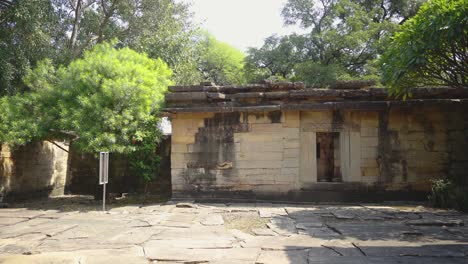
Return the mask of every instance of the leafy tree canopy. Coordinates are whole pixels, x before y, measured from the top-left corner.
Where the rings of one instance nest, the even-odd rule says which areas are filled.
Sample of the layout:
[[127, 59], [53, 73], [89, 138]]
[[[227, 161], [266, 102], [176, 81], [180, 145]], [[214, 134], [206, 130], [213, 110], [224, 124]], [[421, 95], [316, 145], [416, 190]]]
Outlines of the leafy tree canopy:
[[246, 66], [247, 72], [257, 69], [263, 69], [263, 74], [259, 76], [252, 76], [254, 81], [267, 78], [270, 76], [276, 76], [284, 78], [288, 78], [292, 76], [292, 70], [295, 64], [301, 62], [304, 58], [304, 54], [299, 51], [299, 47], [302, 47], [305, 40], [302, 36], [293, 35], [285, 37], [274, 35], [267, 38], [261, 48], [250, 48], [248, 51], [248, 57], [246, 57]]
[[244, 58], [245, 56], [242, 52], [226, 43], [219, 41], [207, 32], [201, 32], [200, 37], [200, 47], [199, 45], [200, 54], [199, 71], [203, 74], [203, 78], [208, 81], [212, 81], [219, 85], [238, 84], [242, 84], [247, 83], [244, 74]]
[[[262, 48], [249, 50], [247, 59], [248, 65], [256, 65], [267, 69], [273, 74], [280, 75], [285, 78], [292, 78], [305, 80], [308, 85], [319, 86], [326, 86], [337, 79], [360, 78], [377, 78], [375, 64], [378, 55], [382, 53], [389, 38], [396, 30], [401, 22], [414, 15], [421, 1], [399, 0], [362, 0], [358, 1], [344, 0], [288, 0], [282, 12], [286, 25], [298, 24], [306, 30], [307, 34], [285, 36], [280, 38], [272, 37], [266, 40]], [[318, 71], [324, 73], [331, 70], [329, 74], [319, 74], [316, 78], [309, 74]]]
[[65, 137], [74, 139], [74, 145], [84, 152], [95, 153], [99, 151], [108, 151], [118, 153], [130, 153], [136, 149], [135, 143], [144, 141], [150, 137], [154, 140], [157, 119], [155, 115], [160, 108], [163, 101], [163, 95], [170, 83], [171, 69], [160, 59], [154, 60], [144, 54], [140, 54], [128, 48], [117, 49], [108, 43], [97, 44], [92, 50], [85, 52], [83, 58], [74, 61], [67, 66], [56, 69], [49, 60], [43, 61], [25, 77], [25, 82], [33, 91], [22, 96], [4, 97], [0, 102], [8, 111], [0, 113], [0, 141], [11, 144], [23, 144], [34, 139]]
[[27, 90], [22, 80], [28, 70], [36, 66], [39, 61], [46, 58], [50, 59], [54, 65], [68, 64], [73, 60], [82, 56], [85, 50], [90, 49], [96, 44], [118, 38], [121, 46], [129, 47], [139, 52], [145, 52], [152, 58], [161, 58], [168, 63], [174, 73], [175, 81], [182, 84], [191, 84], [201, 81], [201, 75], [197, 70], [197, 44], [193, 41], [195, 30], [187, 5], [175, 0], [29, 0], [27, 1], [12, 1], [10, 5], [0, 12], [0, 96], [7, 94], [11, 95]]
[[421, 7], [417, 15], [405, 22], [398, 33], [397, 32], [387, 50], [382, 57], [382, 82], [388, 85], [395, 94], [404, 94], [413, 86], [441, 84], [459, 87], [468, 87], [468, 0], [431, 0]]

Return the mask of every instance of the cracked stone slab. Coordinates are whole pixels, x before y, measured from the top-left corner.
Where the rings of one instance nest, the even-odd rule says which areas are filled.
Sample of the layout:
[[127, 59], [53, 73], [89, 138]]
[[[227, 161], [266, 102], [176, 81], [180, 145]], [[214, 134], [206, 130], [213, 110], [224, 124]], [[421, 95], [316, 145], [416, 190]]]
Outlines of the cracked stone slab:
[[296, 224], [296, 228], [299, 229], [305, 230], [309, 228], [319, 228], [324, 226], [323, 222], [322, 222], [320, 217], [308, 217], [306, 218], [299, 218], [295, 219]]
[[417, 220], [410, 220], [406, 222], [407, 225], [422, 226], [464, 226], [464, 221], [462, 220], [456, 220], [438, 219], [421, 219]]
[[202, 225], [209, 226], [215, 226], [224, 225], [224, 221], [222, 216], [218, 214], [213, 214], [206, 217], [200, 222]]
[[166, 240], [152, 240], [148, 241], [144, 244], [145, 250], [150, 249], [163, 247], [169, 244], [174, 248], [191, 249], [227, 249], [232, 248], [235, 241], [230, 239], [213, 237], [214, 238], [208, 239], [189, 238], [185, 238]]
[[188, 229], [176, 228], [167, 228], [161, 227], [164, 229], [161, 233], [154, 236], [153, 240], [168, 240], [190, 238], [194, 238], [199, 239], [208, 240], [214, 237], [217, 238], [229, 239], [234, 241], [235, 239], [231, 232], [223, 226], [203, 226], [201, 225], [199, 226], [192, 227]]
[[266, 228], [255, 228], [251, 231], [257, 236], [277, 236], [277, 233], [276, 233], [270, 229]]
[[229, 211], [233, 213], [240, 212], [256, 212], [258, 211], [256, 207], [254, 206], [236, 205], [229, 205], [228, 207]]
[[81, 260], [80, 256], [73, 255], [69, 253], [65, 253], [61, 252], [62, 253], [48, 253], [32, 255], [25, 255], [17, 254], [19, 255], [0, 256], [0, 263], [7, 264], [25, 264], [29, 263], [42, 264], [79, 264]]
[[334, 217], [340, 220], [352, 220], [357, 218], [356, 214], [355, 214], [352, 212], [347, 211], [343, 210], [337, 210], [332, 212], [332, 213], [334, 216]]
[[145, 247], [145, 255], [150, 260], [165, 263], [214, 263], [212, 262], [224, 263], [224, 261], [229, 260], [233, 263], [242, 263], [244, 262], [253, 263], [257, 257], [260, 251], [259, 249], [251, 249], [238, 248], [226, 249], [184, 249], [174, 248], [166, 245], [162, 247]]
[[[152, 224], [148, 221], [144, 219], [134, 219], [129, 222], [128, 226], [137, 228], [140, 227], [150, 227], [154, 224]], [[158, 224], [161, 221], [157, 221]]]
[[408, 212], [397, 212], [392, 215], [394, 219], [401, 220], [415, 220], [420, 219], [422, 218], [420, 214], [416, 213]]
[[273, 217], [267, 225], [270, 229], [280, 235], [283, 235], [288, 236], [293, 234], [297, 234], [296, 226], [294, 221], [290, 218], [286, 217]]
[[385, 264], [423, 264], [434, 263], [455, 264], [459, 264], [466, 263], [466, 258], [439, 258], [417, 257], [364, 257], [312, 257], [308, 259], [308, 264], [321, 264], [325, 263], [330, 264]]
[[103, 243], [102, 239], [88, 238], [81, 239], [71, 240], [70, 243], [65, 243], [61, 240], [53, 239], [46, 239], [38, 246], [34, 250], [41, 252], [64, 252], [84, 250], [110, 249], [124, 249], [134, 245], [122, 244], [109, 244]]
[[259, 216], [262, 218], [270, 218], [274, 216], [286, 216], [288, 215], [284, 208], [280, 207], [267, 208], [261, 207], [262, 208], [258, 208]]
[[38, 217], [42, 215], [44, 215], [44, 211], [24, 210], [16, 210], [0, 209], [0, 220], [1, 222], [2, 218], [23, 218], [30, 219]]
[[285, 207], [286, 212], [288, 213], [289, 217], [294, 218], [302, 217], [321, 216], [333, 216], [332, 213], [333, 210], [328, 207], [311, 207], [307, 208], [301, 207]]
[[363, 251], [362, 253], [361, 249], [356, 246], [352, 242], [336, 240], [329, 240], [331, 241], [326, 241], [322, 246], [326, 247], [336, 252], [338, 255], [347, 257], [360, 256], [364, 256]]
[[152, 213], [150, 214], [146, 214], [139, 216], [135, 219], [134, 218], [135, 222], [129, 222], [132, 227], [142, 226], [141, 224], [143, 224], [143, 226], [147, 225], [153, 226], [158, 225], [169, 217], [169, 213]]
[[0, 225], [8, 226], [10, 225], [14, 225], [19, 223], [28, 221], [30, 219], [26, 218], [8, 217], [3, 217], [1, 218], [0, 219]]
[[468, 248], [468, 244], [452, 244], [440, 242], [429, 243], [409, 242], [405, 241], [385, 240], [374, 241], [368, 240], [370, 241], [358, 241], [354, 244], [361, 249], [367, 256], [382, 257], [397, 257], [408, 256], [431, 257], [465, 257], [464, 251]]
[[44, 234], [36, 233], [32, 233], [28, 234], [24, 234], [14, 238], [6, 239], [0, 239], [0, 254], [22, 254], [36, 251], [36, 248], [41, 244], [43, 240], [47, 238]]
[[373, 239], [376, 240], [387, 238], [395, 239], [400, 237], [406, 232], [411, 232], [416, 231], [409, 226], [404, 225], [399, 223], [387, 222], [374, 222], [370, 224], [366, 222], [342, 222], [340, 223], [330, 223], [329, 227], [340, 232], [343, 236], [355, 238], [363, 240]]
[[237, 229], [230, 229], [229, 232], [239, 241], [240, 241], [244, 242], [253, 240], [254, 238], [255, 237], [250, 234], [249, 234]]
[[73, 255], [77, 254], [80, 258], [80, 264], [106, 264], [110, 263], [115, 264], [125, 264], [129, 263], [136, 264], [148, 264], [148, 259], [144, 255], [144, 253], [141, 247], [133, 247], [126, 249], [119, 249], [105, 250], [107, 249], [99, 250], [88, 250], [73, 252]]
[[138, 253], [139, 248], [130, 248], [123, 250], [88, 250], [69, 252], [50, 252], [28, 255], [12, 255], [4, 257], [0, 257], [0, 263], [11, 264], [21, 264], [25, 263], [44, 264], [81, 264], [103, 264], [108, 263], [119, 264], [132, 263], [139, 264], [148, 263], [148, 260], [144, 257], [142, 253]]
[[316, 247], [320, 247], [324, 240], [315, 238], [305, 235], [294, 235], [287, 237], [282, 237], [280, 236], [273, 239], [269, 237], [257, 237], [253, 240], [243, 244], [242, 247], [260, 247], [264, 250], [298, 250], [311, 248]]
[[341, 254], [334, 250], [328, 247], [320, 246], [322, 247], [315, 247], [308, 249], [308, 259], [312, 259], [318, 257], [333, 257], [342, 256]]
[[416, 233], [420, 233], [421, 238], [432, 240], [458, 241], [468, 242], [468, 236], [467, 237], [463, 237], [463, 235], [468, 235], [468, 234], [467, 232], [463, 232], [461, 235], [450, 231], [454, 229], [452, 227], [440, 226], [415, 226], [413, 227]]
[[307, 257], [308, 259], [308, 254], [307, 250], [291, 250], [271, 251], [267, 251], [263, 250], [260, 254], [258, 258], [255, 263], [258, 264], [289, 264], [287, 263], [296, 264], [308, 264]]
[[325, 227], [312, 228], [308, 228], [304, 230], [299, 230], [299, 233], [303, 235], [308, 235], [315, 238], [318, 238], [326, 240], [331, 239], [337, 238], [341, 237], [341, 234], [340, 234], [325, 226]]
[[168, 216], [165, 220], [161, 221], [160, 225], [165, 226], [172, 227], [176, 227], [187, 228], [193, 225], [195, 220], [197, 216], [196, 214], [184, 213], [173, 213], [168, 215]]
[[324, 227], [323, 223], [319, 222], [298, 222], [296, 225], [296, 229], [306, 231], [309, 229], [314, 228], [319, 228]]
[[132, 229], [124, 231], [113, 236], [106, 240], [101, 243], [104, 244], [114, 244], [119, 245], [124, 244], [130, 245], [137, 244], [141, 244], [147, 241], [152, 237], [156, 235], [161, 233], [162, 231], [161, 229], [153, 228], [132, 228]]

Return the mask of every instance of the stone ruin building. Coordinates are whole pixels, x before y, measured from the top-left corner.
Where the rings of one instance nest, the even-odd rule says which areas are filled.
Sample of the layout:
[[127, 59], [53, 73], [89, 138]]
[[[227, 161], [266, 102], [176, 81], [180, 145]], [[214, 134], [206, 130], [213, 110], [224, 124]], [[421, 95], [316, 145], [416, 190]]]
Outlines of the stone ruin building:
[[468, 90], [444, 87], [414, 89], [410, 98], [403, 100], [390, 96], [386, 89], [371, 87], [372, 83], [363, 81], [350, 82], [338, 82], [333, 89], [319, 89], [305, 88], [303, 83], [280, 82], [237, 86], [217, 86], [211, 83], [203, 83], [197, 86], [171, 86], [167, 95], [165, 112], [172, 120], [171, 166], [173, 197], [268, 199], [307, 201], [342, 201], [424, 198], [430, 189], [430, 179], [445, 177], [465, 177], [468, 169]]

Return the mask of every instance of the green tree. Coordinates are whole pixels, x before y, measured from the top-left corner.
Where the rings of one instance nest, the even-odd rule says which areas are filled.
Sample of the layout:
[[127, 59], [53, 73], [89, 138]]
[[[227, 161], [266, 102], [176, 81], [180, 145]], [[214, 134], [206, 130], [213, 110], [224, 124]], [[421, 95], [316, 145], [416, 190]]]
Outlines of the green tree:
[[[26, 142], [33, 138], [44, 137], [65, 137], [70, 138], [78, 149], [84, 152], [95, 153], [99, 151], [108, 151], [116, 153], [130, 153], [136, 150], [139, 142], [143, 142], [149, 138], [154, 141], [157, 119], [156, 115], [163, 102], [163, 96], [170, 83], [171, 71], [165, 63], [160, 60], [150, 59], [147, 55], [138, 53], [128, 48], [117, 49], [107, 42], [95, 46], [91, 51], [86, 51], [82, 59], [75, 60], [67, 66], [56, 69], [52, 66], [50, 61], [45, 61], [27, 75], [25, 80], [34, 92], [29, 94], [36, 99], [33, 103], [27, 104], [23, 103], [18, 114], [3, 116], [1, 121], [7, 124], [0, 133], [7, 135], [12, 132], [7, 131], [9, 127], [14, 127], [13, 119], [30, 120], [29, 116], [38, 117], [35, 127], [28, 130], [33, 133], [17, 143]], [[5, 101], [10, 100], [12, 104], [16, 99], [5, 97]]]
[[[284, 55], [284, 59], [276, 61], [271, 60], [269, 68], [283, 68], [286, 76], [305, 80], [308, 85], [321, 86], [326, 86], [334, 81], [334, 78], [344, 79], [351, 78], [376, 78], [375, 61], [383, 51], [389, 38], [396, 30], [401, 22], [414, 15], [421, 1], [397, 0], [362, 0], [358, 1], [344, 0], [288, 0], [282, 12], [286, 25], [299, 25], [308, 32], [300, 36], [293, 35], [281, 38], [283, 43], [272, 47], [267, 39], [263, 48], [249, 50], [248, 58], [261, 65], [264, 57], [275, 57], [279, 54]], [[322, 74], [315, 76], [310, 74], [317, 71], [323, 73], [330, 70], [337, 71], [330, 74]], [[283, 63], [287, 61], [293, 63]]]
[[5, 96], [0, 98], [0, 109], [2, 110], [0, 113], [0, 144], [3, 143], [9, 144], [10, 146], [23, 145], [38, 139], [44, 139], [47, 132], [45, 127], [41, 126], [45, 123], [41, 121], [42, 117], [36, 114], [38, 112], [37, 96], [36, 94], [28, 93], [29, 94], [21, 95]]
[[468, 87], [468, 81], [468, 0], [431, 0], [421, 7], [417, 15], [405, 22], [398, 33], [394, 37], [386, 52], [382, 57], [382, 82], [390, 87], [395, 94], [400, 95], [409, 92], [409, 88], [422, 85], [447, 85], [457, 87]]
[[82, 57], [85, 51], [97, 44], [117, 38], [121, 47], [129, 47], [139, 52], [145, 52], [152, 58], [159, 58], [168, 63], [174, 73], [174, 79], [177, 83], [186, 84], [192, 84], [201, 81], [201, 75], [197, 68], [197, 43], [193, 41], [196, 28], [191, 21], [191, 15], [186, 4], [175, 0], [31, 0], [29, 1], [10, 1], [6, 8], [0, 11], [0, 96], [7, 94], [11, 95], [28, 89], [21, 80], [28, 70], [35, 67], [38, 61], [46, 58], [51, 59], [54, 65], [65, 65], [78, 58]]
[[60, 33], [57, 27], [59, 18], [55, 12], [52, 5], [49, 1], [39, 0], [31, 0], [29, 1], [11, 1], [4, 9], [0, 11], [0, 96], [5, 95], [11, 95], [25, 90], [26, 88], [22, 82], [22, 78], [30, 68], [35, 66], [37, 62], [45, 58], [55, 58], [62, 48], [58, 45], [54, 46], [63, 36], [64, 32]]
[[203, 78], [208, 81], [212, 81], [217, 84], [221, 85], [236, 84], [242, 84], [247, 83], [244, 74], [244, 58], [245, 56], [242, 52], [226, 43], [219, 41], [207, 32], [201, 33], [200, 40], [200, 54], [199, 71], [203, 74]]
[[[271, 76], [276, 76], [280, 78], [288, 78], [292, 76], [294, 65], [302, 61], [304, 56], [299, 50], [303, 45], [305, 39], [300, 36], [294, 35], [281, 37], [281, 36], [274, 35], [267, 38], [261, 48], [250, 48], [248, 51], [248, 55], [246, 58], [246, 70], [254, 76], [250, 77], [251, 81], [259, 81], [267, 78]], [[257, 74], [252, 74], [253, 71], [257, 71]]]

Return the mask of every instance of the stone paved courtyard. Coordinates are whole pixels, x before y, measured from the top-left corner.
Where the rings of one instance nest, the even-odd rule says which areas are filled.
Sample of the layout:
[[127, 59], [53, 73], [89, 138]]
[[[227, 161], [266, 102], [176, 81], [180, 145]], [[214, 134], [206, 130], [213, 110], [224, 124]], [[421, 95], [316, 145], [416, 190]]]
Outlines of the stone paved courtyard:
[[172, 201], [172, 202], [140, 206], [136, 205], [115, 206], [105, 213], [98, 211], [98, 207], [75, 210], [71, 208], [14, 208], [0, 209], [0, 263], [198, 263], [409, 263], [468, 263], [468, 229], [464, 224], [468, 222], [468, 215], [450, 211], [432, 209], [421, 206], [359, 205], [308, 205], [257, 203], [245, 204], [238, 203], [214, 204]]

